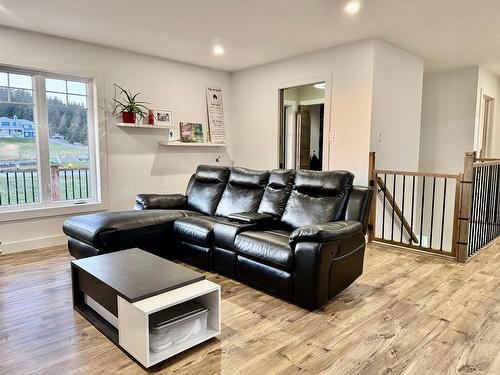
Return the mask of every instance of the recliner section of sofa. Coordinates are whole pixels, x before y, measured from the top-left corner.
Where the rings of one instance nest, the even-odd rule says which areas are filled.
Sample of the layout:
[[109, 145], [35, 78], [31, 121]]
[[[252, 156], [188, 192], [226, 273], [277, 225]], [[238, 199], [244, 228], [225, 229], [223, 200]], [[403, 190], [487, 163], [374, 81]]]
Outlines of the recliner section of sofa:
[[353, 282], [362, 273], [367, 225], [372, 192], [371, 188], [353, 187], [353, 175], [345, 171], [329, 171], [325, 172], [284, 170], [261, 171], [235, 167], [231, 168], [208, 166], [200, 166], [190, 179], [185, 194], [140, 194], [136, 196], [135, 211], [78, 216], [67, 220], [64, 225], [64, 231], [70, 238], [68, 243], [71, 254], [78, 258], [133, 247], [138, 247], [166, 257], [177, 258], [187, 262], [240, 280], [310, 309], [318, 308]]

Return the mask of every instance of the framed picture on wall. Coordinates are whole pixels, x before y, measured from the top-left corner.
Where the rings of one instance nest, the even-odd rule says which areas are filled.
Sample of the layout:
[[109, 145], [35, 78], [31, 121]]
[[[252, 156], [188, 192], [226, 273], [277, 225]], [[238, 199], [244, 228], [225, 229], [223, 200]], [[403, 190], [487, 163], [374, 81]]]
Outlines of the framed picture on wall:
[[172, 110], [166, 109], [153, 109], [154, 119], [155, 126], [156, 125], [173, 125], [173, 115]]

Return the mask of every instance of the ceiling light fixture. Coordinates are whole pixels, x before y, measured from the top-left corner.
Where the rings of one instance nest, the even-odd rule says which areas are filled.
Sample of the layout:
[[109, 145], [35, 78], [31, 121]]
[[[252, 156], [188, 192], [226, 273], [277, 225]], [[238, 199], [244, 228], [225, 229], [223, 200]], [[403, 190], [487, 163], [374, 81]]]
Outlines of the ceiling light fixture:
[[213, 53], [218, 56], [223, 55], [225, 52], [224, 47], [220, 45], [215, 45], [213, 48]]
[[361, 6], [360, 1], [354, 0], [352, 0], [347, 3], [344, 8], [344, 12], [349, 15], [354, 15], [358, 13], [360, 9]]
[[321, 82], [321, 83], [314, 84], [314, 87], [317, 89], [325, 90], [326, 86], [326, 83], [325, 82]]

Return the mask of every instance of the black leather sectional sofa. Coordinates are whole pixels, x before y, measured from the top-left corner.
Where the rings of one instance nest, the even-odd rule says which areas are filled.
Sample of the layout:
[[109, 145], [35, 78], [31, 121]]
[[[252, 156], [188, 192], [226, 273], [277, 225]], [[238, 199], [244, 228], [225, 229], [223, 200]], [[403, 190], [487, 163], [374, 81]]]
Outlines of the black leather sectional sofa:
[[150, 251], [167, 258], [176, 258], [242, 281], [291, 301], [305, 308], [314, 309], [323, 305], [332, 297], [350, 285], [362, 273], [367, 223], [372, 192], [369, 188], [353, 187], [353, 175], [345, 171], [336, 171], [252, 170], [236, 167], [200, 166], [190, 180], [185, 194], [141, 194], [137, 196], [134, 211], [102, 213], [72, 217], [64, 223], [63, 230], [69, 237], [69, 252], [77, 258], [135, 247]]

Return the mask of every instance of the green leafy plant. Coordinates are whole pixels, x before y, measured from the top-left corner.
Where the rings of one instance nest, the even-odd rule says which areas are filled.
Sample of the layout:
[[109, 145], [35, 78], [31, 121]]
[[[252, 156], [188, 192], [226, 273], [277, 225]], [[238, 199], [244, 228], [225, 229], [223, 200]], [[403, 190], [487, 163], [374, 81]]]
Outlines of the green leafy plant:
[[151, 103], [138, 101], [136, 99], [141, 93], [132, 94], [130, 90], [126, 90], [120, 86], [114, 83], [115, 88], [119, 90], [119, 95], [123, 95], [123, 100], [119, 100], [115, 98], [113, 98], [114, 107], [113, 112], [114, 115], [120, 114], [124, 112], [130, 112], [135, 113], [141, 120], [149, 115], [149, 108], [146, 107], [145, 104], [149, 104]]

